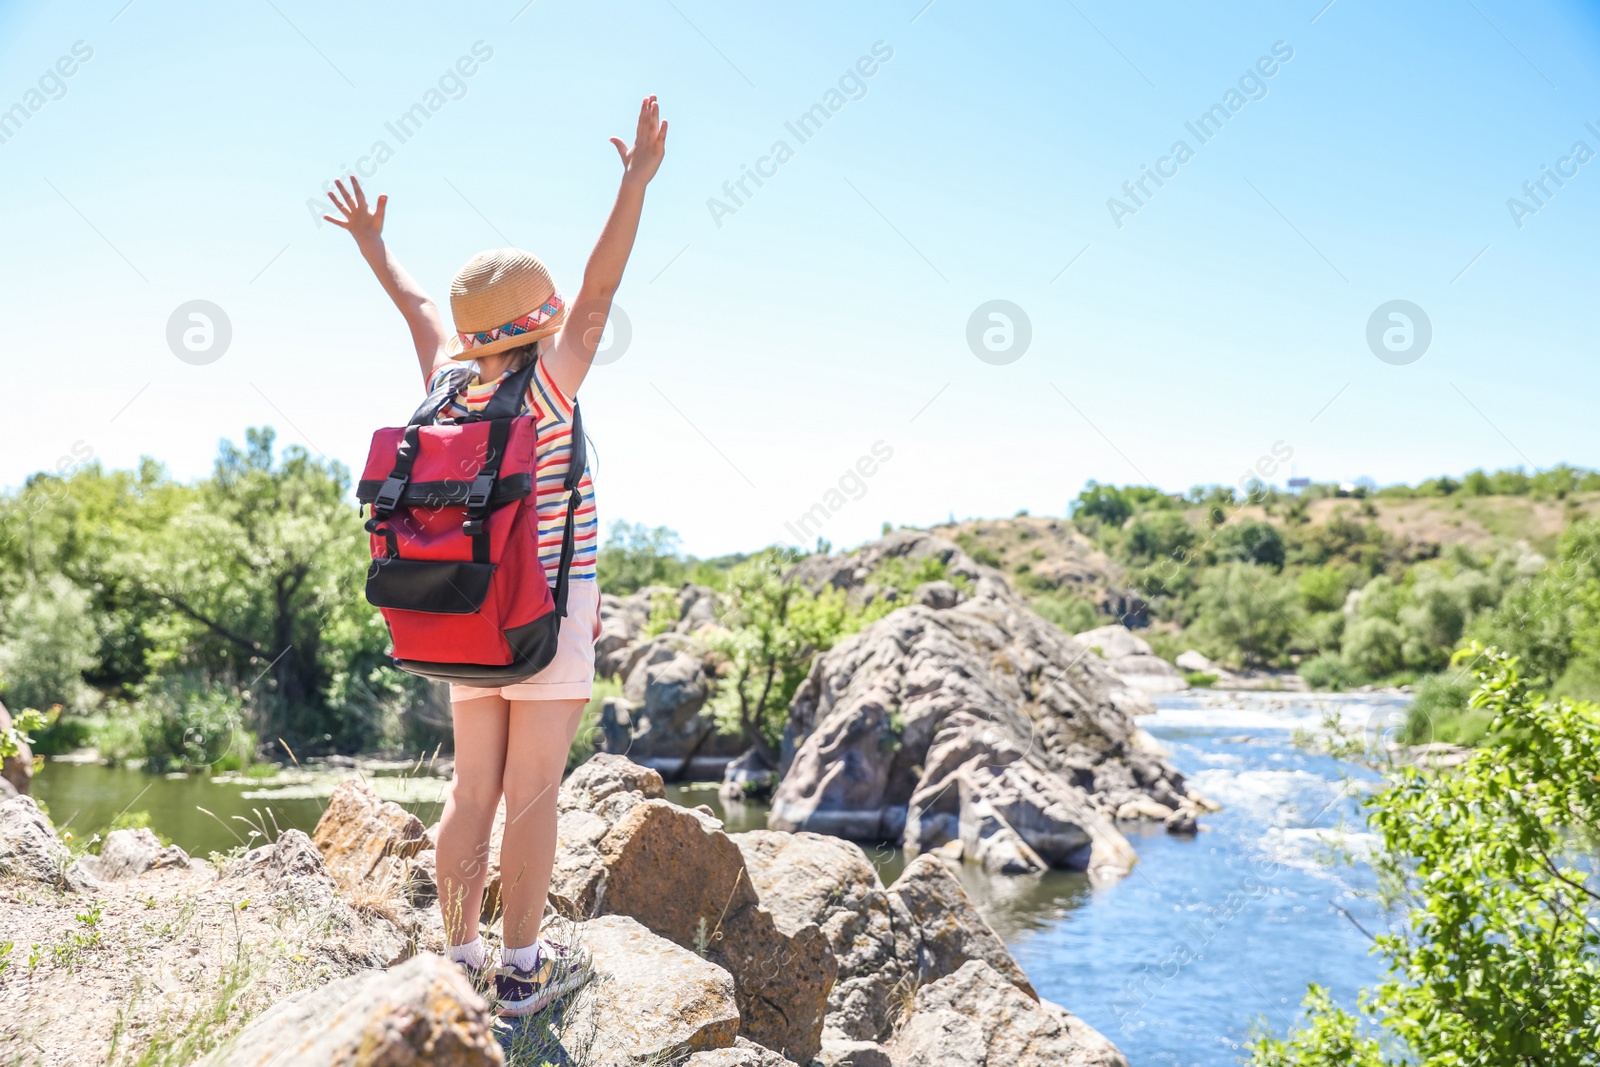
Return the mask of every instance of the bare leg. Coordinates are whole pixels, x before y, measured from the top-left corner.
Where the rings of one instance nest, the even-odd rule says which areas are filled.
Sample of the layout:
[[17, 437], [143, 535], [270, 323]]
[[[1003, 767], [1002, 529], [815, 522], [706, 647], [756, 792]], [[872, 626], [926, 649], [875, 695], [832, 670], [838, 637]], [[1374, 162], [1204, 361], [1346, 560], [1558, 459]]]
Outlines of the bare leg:
[[453, 777], [440, 821], [436, 853], [439, 899], [448, 945], [467, 944], [477, 938], [488, 865], [489, 838], [499, 800], [506, 759], [509, 702], [499, 695], [452, 703], [455, 760]]
[[507, 808], [507, 824], [501, 852], [502, 896], [504, 907], [503, 944], [510, 949], [530, 946], [537, 940], [545, 907], [556, 846], [556, 799], [567, 755], [580, 722], [585, 700], [559, 701], [511, 701], [503, 785]]

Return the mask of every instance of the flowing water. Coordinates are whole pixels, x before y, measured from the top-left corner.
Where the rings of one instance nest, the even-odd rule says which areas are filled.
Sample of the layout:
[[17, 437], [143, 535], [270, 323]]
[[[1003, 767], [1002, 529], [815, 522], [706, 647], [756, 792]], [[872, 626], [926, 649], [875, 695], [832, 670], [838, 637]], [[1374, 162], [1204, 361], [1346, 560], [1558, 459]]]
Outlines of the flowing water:
[[[1042, 995], [1069, 1008], [1118, 1043], [1135, 1067], [1236, 1064], [1253, 1023], [1261, 1020], [1280, 1034], [1294, 1017], [1308, 981], [1323, 984], [1345, 1003], [1380, 973], [1366, 939], [1339, 907], [1371, 930], [1378, 917], [1351, 892], [1371, 886], [1371, 873], [1358, 859], [1369, 838], [1360, 830], [1359, 797], [1375, 778], [1356, 767], [1295, 747], [1294, 728], [1317, 727], [1330, 710], [1352, 724], [1386, 723], [1402, 705], [1388, 698], [1198, 693], [1158, 698], [1159, 712], [1139, 720], [1196, 786], [1224, 809], [1201, 820], [1207, 830], [1193, 838], [1170, 837], [1156, 828], [1131, 837], [1141, 861], [1132, 875], [1113, 885], [1092, 886], [1083, 876], [1059, 872], [1024, 878], [989, 877], [965, 867], [960, 877], [991, 924], [1004, 937]], [[120, 811], [147, 811], [151, 826], [197, 856], [256, 842], [282, 828], [312, 829], [330, 790], [350, 769], [315, 770], [262, 780], [152, 775], [93, 764], [50, 761], [33, 788], [57, 822], [81, 835], [103, 829]], [[405, 765], [363, 765], [381, 795], [403, 804], [431, 824], [440, 810], [444, 782]], [[711, 805], [733, 831], [764, 827], [764, 811], [756, 805], [721, 805], [713, 787], [681, 786], [670, 791], [679, 803]], [[905, 858], [894, 848], [867, 848], [887, 884], [899, 873]], [[1358, 857], [1354, 864], [1331, 863], [1340, 853]]]

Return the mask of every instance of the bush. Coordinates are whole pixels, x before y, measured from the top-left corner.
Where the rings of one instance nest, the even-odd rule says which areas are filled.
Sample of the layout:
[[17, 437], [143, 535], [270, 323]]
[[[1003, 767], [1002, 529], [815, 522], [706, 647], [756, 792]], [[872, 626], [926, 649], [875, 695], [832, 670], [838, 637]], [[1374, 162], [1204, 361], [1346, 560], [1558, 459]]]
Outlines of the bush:
[[1342, 658], [1345, 665], [1350, 670], [1374, 679], [1385, 678], [1400, 670], [1404, 663], [1402, 645], [1405, 637], [1397, 624], [1381, 617], [1356, 618], [1347, 627], [1343, 636]]
[[1035, 597], [1031, 602], [1033, 609], [1041, 616], [1068, 634], [1078, 633], [1094, 628], [1100, 624], [1099, 614], [1094, 604], [1086, 598], [1060, 593], [1050, 593]]
[[1476, 745], [1486, 737], [1490, 716], [1487, 712], [1468, 706], [1474, 686], [1471, 679], [1460, 672], [1449, 671], [1425, 678], [1418, 684], [1411, 704], [1407, 709], [1405, 724], [1401, 739], [1407, 744], [1416, 745], [1437, 741], [1466, 745]]
[[1219, 560], [1231, 560], [1271, 567], [1280, 571], [1286, 561], [1286, 549], [1283, 539], [1276, 526], [1259, 520], [1225, 525], [1219, 530], [1215, 542], [1215, 546]]
[[1200, 608], [1194, 626], [1218, 646], [1228, 650], [1246, 666], [1275, 662], [1287, 651], [1299, 621], [1298, 597], [1291, 583], [1265, 566], [1233, 562], [1205, 572], [1196, 598]]
[[1313, 690], [1337, 692], [1367, 684], [1372, 680], [1369, 676], [1348, 666], [1338, 654], [1325, 652], [1306, 661], [1300, 665], [1297, 672]]
[[0, 649], [0, 672], [4, 677], [6, 701], [16, 706], [43, 708], [59, 704], [67, 712], [81, 712], [89, 706], [93, 695], [82, 675], [96, 665], [99, 640], [89, 614], [89, 595], [60, 574], [52, 574], [25, 587], [6, 604], [3, 622], [6, 631]]
[[1380, 873], [1385, 917], [1373, 941], [1387, 964], [1383, 979], [1360, 997], [1360, 1012], [1381, 1036], [1361, 1034], [1355, 1017], [1313, 986], [1306, 997], [1306, 1022], [1283, 1041], [1259, 1032], [1248, 1048], [1257, 1067], [1306, 1067], [1463, 1064], [1593, 1067], [1600, 1024], [1600, 897], [1593, 889], [1593, 842], [1600, 837], [1600, 707], [1543, 699], [1524, 682], [1516, 659], [1474, 645], [1457, 656], [1482, 657], [1470, 706], [1490, 716], [1490, 740], [1459, 767], [1445, 774], [1410, 765], [1389, 772], [1387, 786], [1366, 796], [1367, 826], [1376, 836], [1372, 865]]
[[686, 566], [680, 555], [678, 535], [666, 527], [649, 528], [641, 524], [618, 522], [613, 525], [609, 537], [599, 551], [597, 559], [597, 577], [603, 589], [610, 593], [625, 595], [649, 585], [679, 586], [685, 578]]
[[245, 726], [246, 710], [239, 694], [232, 688], [195, 675], [162, 677], [138, 688], [135, 711], [143, 757], [150, 770], [171, 771], [211, 769], [221, 771], [238, 770], [252, 762], [257, 739]]
[[1344, 605], [1349, 586], [1349, 573], [1341, 568], [1324, 566], [1305, 569], [1297, 578], [1297, 587], [1303, 608], [1310, 613], [1339, 611]]

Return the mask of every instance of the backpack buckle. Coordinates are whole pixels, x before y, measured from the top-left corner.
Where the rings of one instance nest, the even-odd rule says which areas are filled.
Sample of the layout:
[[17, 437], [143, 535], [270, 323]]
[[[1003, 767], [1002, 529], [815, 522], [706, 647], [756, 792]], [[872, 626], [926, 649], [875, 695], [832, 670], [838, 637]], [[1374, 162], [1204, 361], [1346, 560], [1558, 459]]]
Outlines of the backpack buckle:
[[379, 491], [373, 503], [374, 512], [390, 512], [397, 507], [406, 484], [406, 480], [390, 474]]
[[483, 508], [487, 505], [497, 474], [493, 471], [481, 471], [475, 478], [471, 485], [465, 506], [470, 510], [478, 510]]
[[480, 518], [465, 520], [462, 525], [462, 532], [464, 536], [473, 537], [481, 535], [484, 531], [485, 519]]

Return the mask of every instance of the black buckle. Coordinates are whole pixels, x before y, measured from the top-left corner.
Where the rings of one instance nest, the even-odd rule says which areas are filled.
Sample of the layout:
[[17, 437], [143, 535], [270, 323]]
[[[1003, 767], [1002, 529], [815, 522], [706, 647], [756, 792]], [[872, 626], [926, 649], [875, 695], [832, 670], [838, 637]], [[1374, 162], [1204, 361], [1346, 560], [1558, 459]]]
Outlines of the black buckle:
[[484, 508], [487, 504], [496, 478], [496, 471], [486, 470], [481, 472], [475, 478], [469, 490], [466, 503], [466, 507], [470, 510], [476, 510]]
[[464, 520], [462, 527], [462, 531], [465, 536], [474, 537], [478, 536], [484, 532], [484, 525], [486, 520], [482, 518]]
[[398, 505], [406, 483], [405, 479], [396, 477], [392, 474], [386, 478], [373, 503], [374, 511], [390, 512]]

